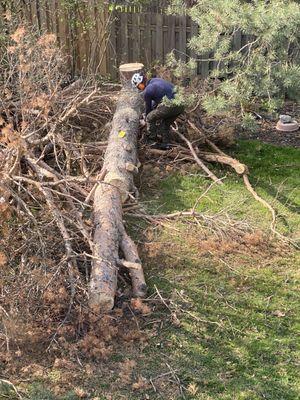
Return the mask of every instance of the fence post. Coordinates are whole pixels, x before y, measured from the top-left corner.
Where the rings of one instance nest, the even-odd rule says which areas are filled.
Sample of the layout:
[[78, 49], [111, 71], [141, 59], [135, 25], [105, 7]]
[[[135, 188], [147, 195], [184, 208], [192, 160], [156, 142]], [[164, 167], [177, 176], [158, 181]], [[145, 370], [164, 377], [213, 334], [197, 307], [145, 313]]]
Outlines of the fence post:
[[100, 23], [100, 27], [98, 33], [95, 40], [100, 40], [99, 47], [97, 44], [96, 51], [100, 53], [95, 58], [100, 61], [97, 64], [97, 70], [101, 75], [105, 75], [108, 73], [107, 64], [107, 59], [109, 55], [109, 38], [110, 32], [106, 32], [106, 29], [110, 30], [111, 28], [109, 21], [109, 17], [108, 6], [107, 2], [103, 2], [102, 8], [100, 11], [96, 6], [94, 15], [95, 21], [95, 26], [96, 28], [98, 19]]

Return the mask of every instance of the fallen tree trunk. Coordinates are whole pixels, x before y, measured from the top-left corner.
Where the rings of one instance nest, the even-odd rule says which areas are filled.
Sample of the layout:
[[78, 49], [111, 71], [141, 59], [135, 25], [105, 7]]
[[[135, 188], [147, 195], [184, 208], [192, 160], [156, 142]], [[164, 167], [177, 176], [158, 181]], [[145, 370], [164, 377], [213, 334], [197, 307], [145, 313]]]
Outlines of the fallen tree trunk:
[[[125, 231], [122, 218], [122, 205], [128, 197], [130, 192], [135, 192], [133, 174], [138, 171], [137, 146], [137, 136], [139, 129], [139, 120], [142, 112], [143, 102], [142, 98], [136, 89], [132, 89], [130, 80], [134, 72], [138, 72], [143, 68], [143, 64], [127, 64], [120, 67], [120, 73], [123, 86], [113, 119], [102, 170], [103, 181], [96, 187], [94, 197], [94, 246], [89, 295], [89, 305], [95, 312], [109, 312], [113, 307], [117, 284], [118, 266], [124, 264], [129, 270], [133, 285], [133, 295], [141, 297], [146, 294], [146, 286], [143, 272], [136, 247]], [[124, 258], [125, 262], [121, 263]]]

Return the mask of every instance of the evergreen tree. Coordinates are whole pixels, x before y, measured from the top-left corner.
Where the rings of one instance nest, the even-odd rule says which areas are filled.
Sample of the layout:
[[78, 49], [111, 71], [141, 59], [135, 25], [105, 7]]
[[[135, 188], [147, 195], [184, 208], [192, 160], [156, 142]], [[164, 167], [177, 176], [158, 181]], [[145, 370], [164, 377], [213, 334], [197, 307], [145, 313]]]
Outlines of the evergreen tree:
[[[287, 96], [298, 101], [300, 97], [300, 5], [297, 1], [284, 0], [255, 0], [251, 1], [239, 0], [201, 0], [190, 2], [179, 0], [173, 0], [170, 9], [172, 13], [182, 14], [183, 8], [199, 26], [199, 34], [190, 40], [190, 47], [199, 54], [199, 59], [207, 59], [214, 62], [215, 68], [210, 74], [208, 79], [218, 82], [217, 89], [205, 97], [203, 104], [207, 111], [211, 113], [232, 111], [234, 107], [240, 109], [243, 115], [249, 118], [247, 112], [258, 104], [269, 111], [274, 111]], [[244, 38], [240, 48], [234, 48], [234, 40], [240, 32]]]

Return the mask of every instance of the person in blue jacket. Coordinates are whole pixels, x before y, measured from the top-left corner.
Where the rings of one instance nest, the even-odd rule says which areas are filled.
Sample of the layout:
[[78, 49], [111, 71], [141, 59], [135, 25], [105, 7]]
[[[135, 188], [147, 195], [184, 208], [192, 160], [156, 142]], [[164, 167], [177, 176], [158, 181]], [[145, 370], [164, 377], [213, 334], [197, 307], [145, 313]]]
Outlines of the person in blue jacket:
[[[184, 106], [171, 103], [175, 96], [175, 88], [173, 84], [161, 78], [153, 78], [147, 81], [146, 76], [140, 72], [133, 75], [131, 82], [133, 85], [143, 92], [146, 109], [146, 118], [148, 139], [156, 141], [161, 136], [163, 144], [169, 142], [171, 138], [170, 131], [170, 126], [175, 120], [184, 110]], [[171, 101], [164, 104], [163, 101], [164, 97]]]

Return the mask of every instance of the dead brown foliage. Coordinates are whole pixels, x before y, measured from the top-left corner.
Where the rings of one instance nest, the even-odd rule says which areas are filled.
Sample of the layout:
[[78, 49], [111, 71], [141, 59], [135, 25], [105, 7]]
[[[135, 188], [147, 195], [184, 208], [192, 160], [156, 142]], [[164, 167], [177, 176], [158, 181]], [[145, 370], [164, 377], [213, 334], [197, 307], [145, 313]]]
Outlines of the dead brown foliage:
[[[130, 344], [144, 340], [144, 336], [136, 326], [135, 312], [128, 305], [116, 311], [110, 319], [91, 314], [86, 306], [86, 281], [89, 275], [91, 242], [90, 205], [84, 201], [95, 183], [101, 169], [107, 126], [113, 114], [115, 102], [113, 88], [105, 88], [92, 79], [81, 79], [74, 82], [67, 82], [64, 67], [64, 58], [56, 45], [56, 37], [51, 34], [37, 35], [31, 27], [20, 26], [11, 34], [1, 67], [4, 71], [0, 79], [0, 89], [3, 94], [0, 99], [0, 211], [2, 220], [0, 242], [0, 267], [3, 272], [0, 279], [0, 362], [7, 374], [14, 374], [35, 360], [53, 361], [57, 367], [68, 368], [71, 361], [78, 353], [82, 359], [105, 360], [122, 343]], [[49, 350], [49, 357], [44, 354]]]

